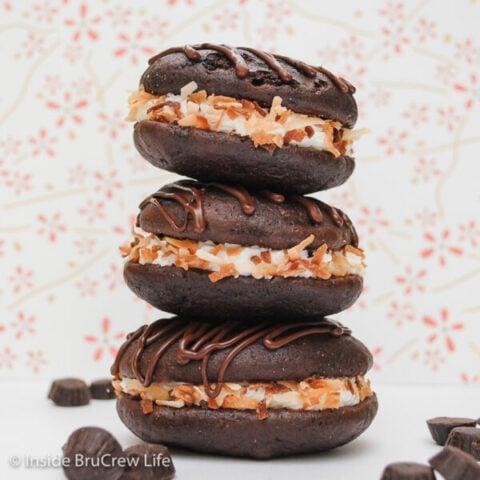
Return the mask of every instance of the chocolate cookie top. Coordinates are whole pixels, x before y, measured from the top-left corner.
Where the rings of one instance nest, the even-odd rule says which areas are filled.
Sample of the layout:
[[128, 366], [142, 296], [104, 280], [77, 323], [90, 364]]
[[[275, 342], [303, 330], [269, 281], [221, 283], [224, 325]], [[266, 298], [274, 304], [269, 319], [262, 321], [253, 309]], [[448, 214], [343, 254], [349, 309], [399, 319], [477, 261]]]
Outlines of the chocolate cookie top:
[[350, 128], [355, 124], [357, 117], [357, 107], [353, 95], [355, 89], [350, 83], [321, 67], [312, 66], [298, 60], [249, 48], [204, 43], [197, 45], [171, 48], [156, 55], [149, 61], [150, 65], [144, 73], [140, 82], [148, 93], [159, 95], [170, 93], [179, 93], [181, 88], [192, 81], [196, 82], [200, 90], [204, 89], [209, 93], [257, 101], [263, 106], [269, 106], [275, 96], [280, 96], [284, 106], [298, 113], [318, 116], [324, 119], [336, 120]]
[[[259, 381], [272, 382], [282, 380], [301, 380], [311, 376], [328, 377], [351, 377], [365, 374], [372, 364], [371, 354], [363, 344], [351, 336], [351, 331], [336, 322], [326, 319], [320, 319], [316, 321], [284, 323], [261, 322], [246, 328], [244, 322], [230, 322], [222, 324], [212, 324], [175, 317], [171, 319], [163, 319], [141, 327], [135, 332], [131, 333], [119, 351], [111, 371], [113, 375], [120, 374], [128, 378], [137, 378], [145, 387], [154, 382], [178, 381], [204, 385], [209, 395], [213, 397], [217, 394], [222, 382], [254, 382]], [[215, 388], [210, 388], [210, 381], [216, 384]]]
[[205, 184], [194, 181], [186, 180], [164, 186], [158, 191], [145, 199], [140, 205], [141, 210], [136, 223], [146, 232], [199, 241], [212, 241], [218, 243], [228, 243], [277, 249], [291, 248], [312, 234], [316, 237], [310, 248], [316, 248], [325, 243], [331, 250], [338, 250], [348, 244], [358, 247], [358, 239], [355, 229], [346, 214], [316, 199], [293, 194], [285, 196], [268, 191], [250, 192], [243, 187], [216, 183]]

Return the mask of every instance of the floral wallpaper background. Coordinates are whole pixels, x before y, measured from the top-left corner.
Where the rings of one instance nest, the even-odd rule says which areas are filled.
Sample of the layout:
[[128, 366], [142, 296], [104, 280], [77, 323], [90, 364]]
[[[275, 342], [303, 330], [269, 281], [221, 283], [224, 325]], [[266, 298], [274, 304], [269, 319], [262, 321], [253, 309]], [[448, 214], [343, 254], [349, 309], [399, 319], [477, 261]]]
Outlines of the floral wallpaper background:
[[368, 2], [338, 0], [335, 4], [311, 0], [178, 0], [146, 1], [1, 0], [0, 5], [0, 54], [2, 67], [0, 105], [0, 376], [13, 379], [74, 375], [90, 378], [106, 376], [113, 357], [125, 334], [160, 314], [139, 300], [124, 286], [118, 245], [130, 240], [129, 231], [142, 198], [175, 177], [148, 165], [134, 150], [131, 138], [132, 125], [124, 123], [128, 91], [135, 88], [150, 56], [172, 45], [209, 41], [258, 47], [325, 66], [356, 84], [360, 115], [357, 126], [371, 130], [356, 146], [357, 169], [347, 184], [318, 196], [345, 210], [355, 222], [368, 257], [369, 271], [363, 296], [350, 310], [337, 316], [373, 350], [375, 361], [373, 375], [376, 381], [406, 383], [480, 383], [480, 161], [480, 36], [480, 0], [380, 0]]

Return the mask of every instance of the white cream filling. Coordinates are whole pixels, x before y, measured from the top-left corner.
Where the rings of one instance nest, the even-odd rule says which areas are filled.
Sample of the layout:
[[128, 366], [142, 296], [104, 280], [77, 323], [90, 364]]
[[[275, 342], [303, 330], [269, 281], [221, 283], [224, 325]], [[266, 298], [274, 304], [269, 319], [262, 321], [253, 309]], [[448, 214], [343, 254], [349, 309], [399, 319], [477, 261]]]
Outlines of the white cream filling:
[[[365, 272], [364, 257], [354, 252], [358, 250], [325, 251], [320, 264], [314, 264], [312, 254], [304, 247], [294, 252], [290, 250], [276, 250], [255, 246], [242, 246], [234, 244], [216, 244], [210, 241], [204, 242], [189, 242], [195, 245], [196, 249], [194, 253], [190, 250], [182, 246], [182, 241], [165, 237], [161, 238], [154, 235], [150, 235], [141, 239], [140, 244], [132, 249], [125, 261], [133, 260], [138, 251], [139, 257], [137, 261], [141, 264], [155, 264], [163, 267], [172, 266], [187, 268], [199, 268], [213, 272], [219, 272], [228, 268], [235, 273], [224, 276], [251, 276], [257, 279], [270, 279], [276, 276], [310, 278], [329, 278], [333, 275], [342, 276], [350, 274], [364, 276]], [[172, 252], [172, 245], [178, 248], [178, 253]]]
[[[180, 104], [180, 110], [184, 116], [194, 113], [198, 113], [204, 116], [207, 120], [209, 125], [209, 129], [221, 132], [235, 134], [242, 136], [253, 136], [261, 130], [253, 127], [245, 117], [240, 115], [234, 119], [229, 118], [228, 115], [224, 115], [221, 121], [218, 123], [218, 111], [206, 101], [199, 103], [195, 103], [187, 100], [179, 95], [168, 93], [166, 96], [166, 101], [177, 102]], [[311, 126], [313, 130], [313, 134], [310, 138], [307, 136], [299, 142], [292, 140], [289, 144], [305, 147], [310, 147], [319, 150], [328, 150], [330, 143], [326, 141], [326, 135], [323, 129], [319, 125], [326, 123], [322, 119], [294, 113], [293, 112], [285, 124], [275, 122], [275, 128], [269, 131], [269, 133], [276, 134], [283, 136], [289, 131], [293, 129], [305, 128], [307, 126]], [[139, 109], [135, 117], [135, 121], [137, 122], [149, 119], [148, 110], [157, 104], [158, 100], [152, 99]], [[165, 105], [164, 109], [171, 112], [175, 111], [170, 107]]]
[[[158, 405], [179, 408], [189, 405], [200, 406], [201, 402], [206, 402], [211, 408], [219, 408], [256, 409], [260, 403], [264, 403], [267, 409], [312, 410], [317, 411], [329, 408], [338, 408], [356, 405], [372, 394], [369, 380], [362, 376], [354, 377], [327, 378], [315, 380], [309, 379], [300, 382], [286, 381], [280, 381], [275, 384], [257, 383], [241, 383], [227, 382], [223, 383], [219, 395], [213, 399], [208, 398], [203, 385], [195, 385], [178, 382], [152, 383], [149, 387], [144, 387], [137, 379], [127, 378], [118, 379], [113, 381], [115, 389], [120, 392], [150, 400]], [[269, 385], [279, 385], [283, 391], [277, 392], [275, 387], [270, 389]], [[315, 385], [315, 381], [319, 381], [319, 385]]]

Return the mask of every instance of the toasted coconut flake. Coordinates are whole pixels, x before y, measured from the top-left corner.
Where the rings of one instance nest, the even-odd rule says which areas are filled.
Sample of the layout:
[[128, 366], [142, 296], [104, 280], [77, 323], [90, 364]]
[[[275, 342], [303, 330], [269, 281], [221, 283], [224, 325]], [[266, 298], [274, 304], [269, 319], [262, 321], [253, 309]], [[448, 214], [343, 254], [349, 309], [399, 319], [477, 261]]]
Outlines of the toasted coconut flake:
[[213, 284], [220, 280], [226, 277], [239, 275], [234, 265], [232, 264], [227, 264], [222, 266], [221, 266], [220, 270], [216, 272], [212, 272], [209, 276], [209, 278]]
[[267, 400], [263, 399], [258, 404], [256, 408], [257, 415], [259, 420], [263, 420], [267, 418], [268, 414], [266, 401]]
[[328, 248], [326, 243], [324, 243], [324, 244], [317, 248], [314, 254], [312, 261], [313, 264], [319, 265], [321, 264], [324, 256], [327, 251]]
[[291, 130], [287, 131], [284, 137], [284, 140], [287, 145], [293, 141], [298, 142], [300, 142], [305, 138], [306, 134], [304, 130], [298, 129], [294, 129], [296, 130]]
[[290, 259], [293, 260], [298, 259], [302, 251], [306, 248], [314, 241], [315, 237], [312, 233], [311, 235], [297, 245], [287, 250], [287, 254]]
[[154, 409], [153, 406], [153, 401], [145, 398], [143, 398], [140, 402], [143, 414], [147, 415], [152, 413]]
[[190, 96], [197, 90], [198, 86], [196, 82], [192, 81], [180, 89], [180, 95], [182, 99], [186, 99]]
[[359, 248], [355, 247], [351, 245], [346, 245], [344, 248], [344, 252], [347, 253], [352, 253], [359, 256], [363, 258], [365, 258], [365, 254], [363, 250]]

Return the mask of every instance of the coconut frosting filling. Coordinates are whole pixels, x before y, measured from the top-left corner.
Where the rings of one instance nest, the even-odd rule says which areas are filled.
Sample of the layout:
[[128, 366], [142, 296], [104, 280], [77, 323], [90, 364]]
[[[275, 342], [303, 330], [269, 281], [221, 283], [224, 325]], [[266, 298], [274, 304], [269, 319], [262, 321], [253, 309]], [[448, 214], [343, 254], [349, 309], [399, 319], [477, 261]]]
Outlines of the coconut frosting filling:
[[210, 94], [203, 90], [197, 92], [197, 83], [191, 82], [182, 88], [180, 94], [169, 93], [159, 96], [147, 93], [142, 86], [129, 97], [130, 113], [126, 120], [138, 122], [145, 120], [150, 120], [171, 123], [186, 127], [191, 127], [249, 137], [256, 147], [260, 146], [271, 152], [276, 148], [281, 148], [285, 145], [294, 145], [329, 151], [336, 157], [347, 154], [352, 154], [351, 143], [365, 132], [358, 130], [352, 130], [345, 128], [337, 121], [320, 119], [319, 117], [296, 113], [282, 106], [282, 99], [278, 96], [274, 97], [270, 108], [264, 108], [254, 101]]
[[135, 240], [127, 247], [120, 248], [127, 261], [137, 262], [142, 265], [155, 264], [163, 267], [174, 266], [187, 270], [191, 268], [210, 271], [209, 278], [213, 283], [227, 277], [251, 276], [257, 279], [270, 279], [276, 276], [285, 278], [294, 277], [328, 279], [334, 276], [345, 276], [350, 274], [363, 276], [365, 267], [363, 251], [348, 244], [341, 250], [335, 251], [328, 250], [326, 243], [314, 250], [307, 249], [315, 239], [313, 234], [291, 249], [276, 250], [255, 246], [243, 246], [229, 243], [219, 244], [209, 241], [204, 242], [179, 239], [151, 234], [145, 236], [134, 231]]
[[254, 410], [265, 418], [269, 409], [309, 410], [318, 411], [328, 409], [336, 409], [348, 406], [354, 406], [373, 394], [370, 385], [370, 381], [363, 376], [331, 378], [310, 377], [301, 381], [253, 382], [223, 382], [219, 393], [214, 399], [208, 396], [204, 386], [181, 382], [171, 382], [153, 383], [146, 387], [135, 378], [119, 377], [113, 379], [113, 385], [117, 393], [123, 393], [153, 402], [157, 405], [178, 408], [189, 406], [206, 406], [212, 409], [227, 408], [245, 410]]

